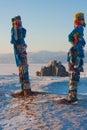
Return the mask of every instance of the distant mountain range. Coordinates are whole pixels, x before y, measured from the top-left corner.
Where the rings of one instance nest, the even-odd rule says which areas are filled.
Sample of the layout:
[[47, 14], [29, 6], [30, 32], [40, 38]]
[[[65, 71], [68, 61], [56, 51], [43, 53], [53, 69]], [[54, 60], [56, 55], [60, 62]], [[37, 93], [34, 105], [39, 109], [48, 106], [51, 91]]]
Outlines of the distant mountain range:
[[[38, 63], [36, 64], [41, 63], [41, 64], [44, 63], [48, 63], [49, 61], [58, 60], [56, 61], [61, 61], [62, 63], [66, 63], [67, 61], [67, 52], [56, 52], [44, 51], [40, 51], [38, 52], [34, 52], [36, 53], [30, 52], [28, 54], [28, 60], [29, 64], [32, 63]], [[15, 59], [13, 54], [0, 54], [0, 64], [10, 64], [8, 63], [13, 64], [15, 63]], [[87, 51], [85, 51], [85, 59], [84, 60], [86, 64], [87, 62]]]

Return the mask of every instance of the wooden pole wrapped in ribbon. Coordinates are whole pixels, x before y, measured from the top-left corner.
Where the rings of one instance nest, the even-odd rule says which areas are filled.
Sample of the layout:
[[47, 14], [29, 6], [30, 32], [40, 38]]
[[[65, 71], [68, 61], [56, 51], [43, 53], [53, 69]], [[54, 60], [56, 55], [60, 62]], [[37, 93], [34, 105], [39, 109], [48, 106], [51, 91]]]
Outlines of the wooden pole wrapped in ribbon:
[[14, 52], [16, 64], [18, 68], [19, 73], [19, 77], [21, 85], [21, 88], [22, 90], [19, 94], [26, 96], [32, 93], [31, 92], [30, 82], [28, 69], [27, 54], [26, 50], [27, 46], [24, 40], [24, 39], [26, 35], [26, 29], [22, 27], [21, 17], [19, 16], [14, 16], [16, 17], [12, 18], [12, 22], [11, 37], [11, 43], [13, 44], [14, 48]]
[[82, 13], [76, 13], [74, 17], [75, 21], [74, 19], [74, 28], [72, 32], [70, 33], [68, 37], [70, 42], [71, 42], [72, 46], [69, 51], [68, 54], [68, 59], [69, 73], [69, 77], [70, 81], [69, 86], [68, 101], [69, 102], [74, 102], [78, 100], [77, 97], [77, 90], [80, 77], [80, 72], [81, 72], [85, 71], [83, 70], [83, 66], [84, 62], [83, 63], [84, 53], [84, 49], [83, 49], [86, 43], [85, 42], [84, 37], [83, 39], [84, 33], [84, 28], [86, 24], [85, 25], [84, 14]]

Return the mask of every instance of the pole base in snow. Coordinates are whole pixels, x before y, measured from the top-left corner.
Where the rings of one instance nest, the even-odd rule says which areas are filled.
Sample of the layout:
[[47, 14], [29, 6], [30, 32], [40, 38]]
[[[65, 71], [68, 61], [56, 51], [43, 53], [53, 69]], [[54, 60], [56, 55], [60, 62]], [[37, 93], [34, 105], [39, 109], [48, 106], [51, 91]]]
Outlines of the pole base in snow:
[[23, 89], [23, 95], [26, 96], [32, 95], [32, 93], [31, 89]]
[[75, 105], [78, 104], [78, 101], [68, 101], [68, 100], [64, 98], [59, 98], [61, 99], [58, 99], [57, 103], [60, 104], [70, 105], [73, 104]]
[[31, 89], [23, 89], [25, 90], [18, 91], [12, 94], [13, 97], [17, 97], [24, 96], [24, 97], [32, 95], [32, 93]]
[[22, 89], [21, 91], [14, 92], [12, 95], [13, 97], [17, 97], [24, 96]]
[[31, 97], [29, 96], [33, 97], [32, 96], [42, 95], [46, 95], [48, 93], [45, 92], [33, 91], [32, 92], [30, 88], [30, 90], [29, 89], [22, 91], [23, 90], [19, 91], [18, 91], [12, 94], [12, 95], [14, 98], [23, 97]]

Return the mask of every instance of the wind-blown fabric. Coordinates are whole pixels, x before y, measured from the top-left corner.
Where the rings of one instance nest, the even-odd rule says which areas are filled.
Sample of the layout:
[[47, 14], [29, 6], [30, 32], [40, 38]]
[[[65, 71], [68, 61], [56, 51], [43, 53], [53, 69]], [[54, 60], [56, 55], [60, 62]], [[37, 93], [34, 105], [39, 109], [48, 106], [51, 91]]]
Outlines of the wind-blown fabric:
[[[22, 65], [21, 59], [20, 58], [19, 51], [17, 47], [17, 45], [18, 45], [22, 44], [23, 46], [22, 47], [22, 51], [24, 51], [25, 52], [27, 47], [27, 45], [25, 43], [24, 39], [26, 35], [26, 30], [22, 27], [16, 29], [12, 28], [11, 31], [11, 43], [13, 44], [14, 48], [14, 52], [16, 63], [17, 67], [18, 66]], [[24, 47], [25, 49], [25, 50], [23, 49]], [[21, 50], [20, 49], [20, 51], [21, 51]]]

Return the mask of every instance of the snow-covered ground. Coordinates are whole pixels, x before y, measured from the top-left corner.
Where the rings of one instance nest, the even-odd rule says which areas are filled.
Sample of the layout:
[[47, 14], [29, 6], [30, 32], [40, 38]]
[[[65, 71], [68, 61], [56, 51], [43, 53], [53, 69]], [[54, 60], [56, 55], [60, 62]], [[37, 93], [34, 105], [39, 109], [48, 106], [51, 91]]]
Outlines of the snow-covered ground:
[[[87, 64], [83, 65], [85, 70], [81, 75], [81, 77], [80, 82], [78, 88], [78, 98], [80, 99], [77, 105], [66, 105], [58, 104], [57, 101], [58, 97], [63, 97], [67, 96], [68, 92], [69, 78], [67, 77], [37, 77], [35, 76], [35, 72], [40, 69], [42, 65], [40, 64], [30, 64], [29, 67], [29, 71], [30, 77], [31, 87], [33, 91], [43, 91], [48, 92], [47, 94], [39, 95], [31, 97], [23, 98], [25, 97], [18, 98], [14, 98], [12, 97], [12, 93], [16, 91], [21, 89], [20, 86], [18, 78], [18, 74], [17, 67], [13, 64], [0, 64], [0, 130], [86, 130], [87, 128], [87, 78]], [[67, 69], [67, 65], [65, 63], [65, 65]]]

